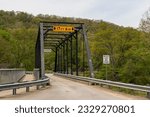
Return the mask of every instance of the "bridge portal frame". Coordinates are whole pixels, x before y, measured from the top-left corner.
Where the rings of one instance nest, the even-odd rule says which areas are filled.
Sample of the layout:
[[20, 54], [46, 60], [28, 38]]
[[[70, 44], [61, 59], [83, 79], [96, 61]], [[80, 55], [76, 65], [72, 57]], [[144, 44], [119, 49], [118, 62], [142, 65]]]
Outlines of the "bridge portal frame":
[[[88, 64], [91, 78], [94, 78], [93, 66], [91, 56], [90, 47], [89, 49], [88, 39], [86, 31], [85, 24], [84, 23], [66, 22], [48, 22], [42, 21], [44, 22], [40, 22], [39, 27], [37, 39], [35, 49], [35, 68], [39, 68], [40, 72], [40, 78], [43, 79], [45, 78], [45, 73], [44, 54], [44, 49], [50, 49], [55, 52], [55, 66], [54, 71], [57, 72], [67, 74], [69, 74], [69, 70], [68, 67], [70, 67], [70, 74], [74, 75], [73, 74], [73, 39], [75, 39], [75, 58], [76, 70], [76, 74], [78, 77], [79, 73], [79, 70], [78, 72], [79, 66], [79, 60], [78, 55], [79, 49], [79, 39], [78, 37], [79, 33], [82, 34], [83, 40], [84, 41], [83, 44], [85, 48], [86, 51]], [[74, 31], [68, 32], [62, 31], [58, 32], [53, 29], [54, 26], [70, 26], [74, 27]], [[69, 58], [70, 60], [70, 66], [69, 63]], [[69, 52], [70, 54], [70, 59], [69, 56]], [[70, 49], [69, 47], [70, 45]], [[84, 57], [83, 58], [84, 60]]]

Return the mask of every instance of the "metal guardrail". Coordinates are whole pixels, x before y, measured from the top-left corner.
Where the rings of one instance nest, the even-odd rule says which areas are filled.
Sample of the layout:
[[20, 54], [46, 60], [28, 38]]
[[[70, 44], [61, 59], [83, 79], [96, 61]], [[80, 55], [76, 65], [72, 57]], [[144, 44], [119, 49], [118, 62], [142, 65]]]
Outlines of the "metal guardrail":
[[34, 71], [25, 71], [26, 74], [33, 74]]
[[31, 81], [23, 82], [19, 83], [5, 84], [0, 85], [0, 91], [7, 90], [12, 90], [13, 88], [13, 95], [16, 95], [16, 91], [17, 89], [26, 87], [26, 92], [29, 92], [29, 87], [36, 86], [37, 86], [37, 89], [39, 89], [39, 86], [42, 85], [44, 86], [45, 85], [49, 83], [49, 78], [46, 78], [46, 79]]
[[54, 73], [54, 75], [56, 75], [60, 76], [74, 79], [87, 82], [91, 83], [95, 83], [105, 85], [118, 87], [123, 88], [135, 90], [140, 91], [147, 92], [147, 97], [150, 98], [150, 86], [137, 85], [133, 84], [126, 83], [116, 82], [107, 80], [103, 80], [99, 79], [86, 77], [78, 76], [67, 74]]

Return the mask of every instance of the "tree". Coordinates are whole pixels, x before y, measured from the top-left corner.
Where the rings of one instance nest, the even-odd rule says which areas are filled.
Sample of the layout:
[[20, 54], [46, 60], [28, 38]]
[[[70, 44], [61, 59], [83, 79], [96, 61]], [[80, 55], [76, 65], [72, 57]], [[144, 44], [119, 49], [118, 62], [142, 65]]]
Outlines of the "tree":
[[109, 66], [108, 64], [108, 79], [110, 80], [114, 80], [131, 83], [142, 84], [149, 84], [150, 80], [149, 75], [150, 77], [150, 68], [149, 66], [150, 60], [148, 59], [150, 55], [149, 48], [150, 50], [150, 43], [148, 38], [148, 34], [128, 27], [128, 28], [121, 27], [111, 24], [105, 22], [100, 22], [98, 31], [95, 33], [95, 37], [92, 43], [92, 50], [95, 70], [98, 71], [96, 77], [99, 78], [104, 78], [105, 80], [105, 65], [103, 65], [102, 60], [103, 55], [107, 54], [110, 55], [111, 61]]
[[143, 16], [140, 22], [139, 29], [146, 32], [150, 32], [150, 7], [143, 15]]

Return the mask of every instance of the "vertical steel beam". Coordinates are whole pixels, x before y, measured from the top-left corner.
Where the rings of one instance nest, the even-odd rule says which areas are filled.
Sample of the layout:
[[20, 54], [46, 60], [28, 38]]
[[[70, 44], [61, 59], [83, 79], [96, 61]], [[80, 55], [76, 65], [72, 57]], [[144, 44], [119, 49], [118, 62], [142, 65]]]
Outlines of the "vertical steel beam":
[[44, 34], [43, 29], [43, 23], [40, 23], [40, 53], [41, 57], [40, 55], [41, 61], [41, 78], [44, 79], [45, 77], [45, 70], [44, 57], [44, 36], [43, 32]]
[[[35, 68], [39, 68], [40, 70], [41, 66], [41, 62], [40, 51], [40, 28], [39, 26], [39, 30], [36, 43], [35, 50]], [[39, 77], [41, 77], [41, 73], [40, 71]]]
[[68, 63], [68, 41], [67, 39], [66, 46], [66, 72], [68, 75], [68, 66], [69, 68]]
[[55, 56], [55, 70], [53, 71], [57, 72], [57, 58], [58, 54], [57, 56], [58, 52], [56, 51], [58, 51], [56, 47]]
[[40, 68], [41, 67], [40, 62], [40, 43], [38, 38], [37, 40], [35, 50], [35, 68]]
[[83, 42], [83, 50], [82, 48], [83, 54], [83, 63], [82, 68], [83, 66], [82, 70], [83, 68], [83, 76], [85, 76], [85, 67], [84, 69], [85, 65], [85, 62], [84, 64], [85, 58], [84, 54], [85, 56], [85, 52], [84, 48], [85, 48], [84, 44], [84, 37], [82, 41], [83, 41], [82, 44]]
[[76, 32], [76, 37], [75, 35], [76, 39], [76, 75], [78, 76], [79, 75], [78, 70], [78, 66], [79, 68], [78, 63], [78, 32]]
[[72, 75], [73, 75], [73, 71], [72, 66], [73, 68], [72, 63], [72, 58], [73, 60], [72, 55], [72, 45], [73, 47], [72, 42], [72, 37], [71, 35], [70, 46], [70, 68], [71, 72], [70, 70], [71, 74]]
[[26, 92], [29, 92], [30, 91], [30, 87], [26, 87]]
[[57, 56], [57, 64], [58, 62], [57, 67], [57, 72], [60, 72], [60, 56], [59, 47], [58, 49], [57, 53], [58, 51]]
[[65, 71], [63, 71], [65, 75], [66, 69], [66, 65], [65, 52], [65, 42], [63, 45], [63, 62], [64, 60], [63, 65], [63, 70]]
[[18, 89], [13, 89], [13, 95], [16, 95], [17, 90], [16, 92], [16, 90]]
[[63, 46], [61, 49], [61, 74], [63, 71]]
[[89, 68], [90, 74], [91, 79], [92, 78], [94, 78], [93, 66], [91, 57], [91, 53], [89, 47], [87, 36], [86, 30], [85, 29], [85, 25], [82, 24], [83, 37], [84, 39], [86, 49], [87, 53], [86, 51], [87, 55]]

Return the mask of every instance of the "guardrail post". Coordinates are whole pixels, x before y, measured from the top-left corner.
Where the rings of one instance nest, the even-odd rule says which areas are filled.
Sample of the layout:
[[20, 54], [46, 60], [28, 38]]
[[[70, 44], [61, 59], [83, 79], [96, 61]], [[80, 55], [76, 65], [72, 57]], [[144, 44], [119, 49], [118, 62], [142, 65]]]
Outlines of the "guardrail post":
[[13, 95], [16, 95], [16, 89], [13, 89]]
[[26, 87], [26, 92], [29, 92], [29, 87]]
[[150, 100], [150, 92], [147, 92], [147, 98], [149, 98]]
[[38, 84], [36, 87], [38, 91], [40, 87], [40, 86]]

